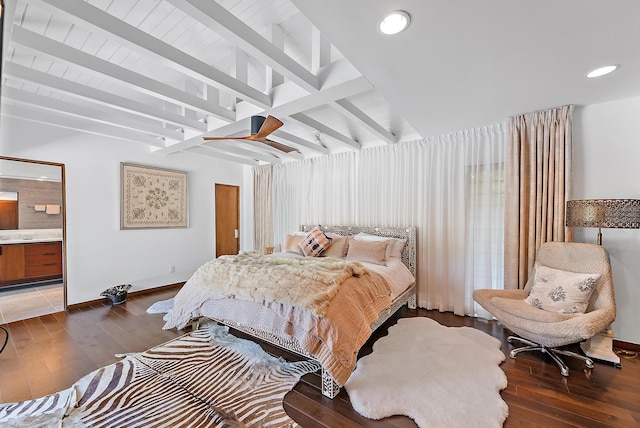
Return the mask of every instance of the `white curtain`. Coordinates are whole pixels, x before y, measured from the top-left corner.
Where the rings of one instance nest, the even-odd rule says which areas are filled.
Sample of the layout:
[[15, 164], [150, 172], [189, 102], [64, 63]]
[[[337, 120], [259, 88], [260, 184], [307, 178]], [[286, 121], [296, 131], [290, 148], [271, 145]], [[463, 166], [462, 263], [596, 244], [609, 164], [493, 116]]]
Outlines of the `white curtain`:
[[[274, 167], [274, 234], [279, 238], [302, 223], [398, 226], [416, 226], [418, 234], [417, 268], [418, 306], [452, 312], [461, 315], [472, 314], [486, 315], [473, 302], [472, 293], [475, 288], [503, 288], [504, 176], [504, 146], [505, 124], [498, 125], [459, 132], [429, 139], [367, 149], [357, 152], [281, 165]], [[311, 176], [317, 181], [306, 186]], [[325, 199], [314, 199], [317, 194], [323, 195]]]
[[355, 224], [354, 210], [355, 172], [355, 163], [356, 155], [353, 151], [334, 155], [277, 165], [273, 167], [273, 204], [275, 247], [280, 248], [286, 234], [299, 228], [300, 224], [324, 224], [328, 225], [347, 224]]

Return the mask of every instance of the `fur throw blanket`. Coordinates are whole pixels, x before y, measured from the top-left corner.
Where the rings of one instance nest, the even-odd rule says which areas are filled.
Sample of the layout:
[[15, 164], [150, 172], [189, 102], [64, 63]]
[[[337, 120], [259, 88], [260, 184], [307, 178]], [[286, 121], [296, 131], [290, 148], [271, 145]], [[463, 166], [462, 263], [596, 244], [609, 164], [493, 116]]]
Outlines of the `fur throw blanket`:
[[337, 294], [340, 284], [352, 276], [358, 277], [367, 273], [367, 269], [361, 263], [330, 258], [300, 258], [266, 257], [254, 252], [242, 252], [234, 256], [222, 256], [203, 265], [194, 274], [190, 281], [195, 281], [200, 287], [210, 287], [225, 296], [254, 301], [268, 301], [286, 304], [308, 310], [320, 317], [324, 316], [330, 301]]

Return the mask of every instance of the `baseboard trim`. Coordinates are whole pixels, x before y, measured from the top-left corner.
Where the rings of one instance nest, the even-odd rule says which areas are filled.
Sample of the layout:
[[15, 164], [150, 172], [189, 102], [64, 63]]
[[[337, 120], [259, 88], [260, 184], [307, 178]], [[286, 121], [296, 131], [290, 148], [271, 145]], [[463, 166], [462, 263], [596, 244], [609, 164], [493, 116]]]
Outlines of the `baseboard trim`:
[[640, 344], [637, 344], [618, 340], [614, 339], [613, 342], [613, 347], [615, 348], [627, 350], [627, 351], [640, 352]]
[[[156, 292], [160, 290], [166, 290], [171, 288], [184, 286], [185, 282], [176, 283], [155, 287], [141, 290], [133, 291], [128, 292], [128, 296], [132, 296], [139, 295], [148, 294]], [[78, 309], [90, 306], [97, 304], [102, 304], [109, 300], [105, 298], [102, 298], [89, 301], [73, 304], [67, 306], [67, 311], [70, 310]]]

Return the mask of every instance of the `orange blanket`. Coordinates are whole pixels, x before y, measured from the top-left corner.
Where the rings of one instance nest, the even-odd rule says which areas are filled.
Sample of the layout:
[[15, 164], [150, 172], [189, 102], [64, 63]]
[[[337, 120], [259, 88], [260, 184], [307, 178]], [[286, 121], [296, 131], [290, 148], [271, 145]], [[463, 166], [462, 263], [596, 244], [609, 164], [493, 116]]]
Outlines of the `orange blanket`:
[[370, 272], [360, 277], [351, 277], [344, 281], [327, 307], [324, 317], [319, 317], [310, 311], [281, 302], [241, 300], [220, 293], [209, 287], [199, 285], [190, 279], [175, 297], [174, 307], [164, 328], [181, 328], [189, 322], [192, 317], [203, 316], [220, 320], [228, 320], [244, 325], [255, 326], [263, 330], [294, 337], [304, 350], [320, 362], [339, 385], [343, 385], [355, 367], [358, 352], [372, 333], [370, 324], [377, 319], [380, 312], [391, 305], [390, 288], [385, 279], [377, 273]]

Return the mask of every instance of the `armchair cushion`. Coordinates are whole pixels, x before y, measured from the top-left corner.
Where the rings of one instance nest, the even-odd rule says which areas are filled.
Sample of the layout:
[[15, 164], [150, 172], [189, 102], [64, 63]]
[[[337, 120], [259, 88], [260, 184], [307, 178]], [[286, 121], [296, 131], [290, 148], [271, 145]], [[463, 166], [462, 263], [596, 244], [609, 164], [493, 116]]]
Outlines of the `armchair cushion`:
[[587, 308], [590, 298], [601, 275], [596, 273], [592, 274], [588, 273], [578, 273], [549, 267], [542, 265], [537, 265], [535, 269], [533, 285], [529, 295], [524, 301], [530, 305], [545, 311], [569, 314], [584, 313]]
[[543, 310], [529, 304], [524, 300], [516, 300], [500, 297], [495, 297], [490, 300], [492, 305], [505, 313], [534, 322], [552, 323], [566, 320], [575, 316], [574, 314], [567, 314], [556, 312], [551, 312]]

